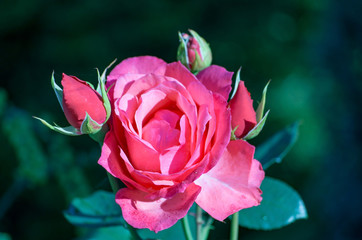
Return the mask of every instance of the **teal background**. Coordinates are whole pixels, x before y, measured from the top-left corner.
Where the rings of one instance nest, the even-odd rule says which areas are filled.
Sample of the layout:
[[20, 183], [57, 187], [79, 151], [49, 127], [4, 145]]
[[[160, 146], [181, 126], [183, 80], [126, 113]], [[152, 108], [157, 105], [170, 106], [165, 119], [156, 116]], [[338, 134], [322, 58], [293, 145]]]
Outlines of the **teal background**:
[[[361, 141], [362, 47], [362, 1], [356, 0], [344, 1], [333, 0], [275, 1], [226, 0], [222, 1], [176, 1], [156, 0], [152, 1], [40, 0], [1, 0], [0, 5], [0, 147], [0, 232], [7, 233], [14, 239], [72, 239], [84, 233], [84, 229], [77, 229], [66, 222], [61, 211], [67, 208], [72, 198], [85, 196], [97, 189], [109, 189], [105, 172], [97, 163], [100, 152], [97, 145], [85, 136], [73, 138], [60, 135], [47, 129], [30, 116], [38, 116], [63, 126], [67, 124], [50, 85], [51, 72], [55, 71], [56, 81], [60, 81], [62, 72], [96, 83], [96, 67], [102, 70], [117, 57], [118, 61], [131, 56], [150, 55], [159, 57], [168, 62], [175, 61], [178, 42], [177, 31], [195, 30], [209, 42], [213, 53], [213, 62], [235, 72], [242, 65], [241, 76], [255, 101], [255, 106], [267, 81], [272, 78], [267, 97], [267, 109], [272, 109], [262, 134], [251, 143], [257, 145], [285, 126], [297, 120], [301, 120], [299, 140], [281, 164], [272, 166], [265, 174], [284, 180], [301, 194], [309, 213], [309, 219], [299, 221], [283, 229], [265, 232], [240, 229], [240, 239], [360, 239], [362, 226], [361, 195]], [[230, 223], [216, 223], [216, 230], [211, 232], [211, 239], [228, 239]]]

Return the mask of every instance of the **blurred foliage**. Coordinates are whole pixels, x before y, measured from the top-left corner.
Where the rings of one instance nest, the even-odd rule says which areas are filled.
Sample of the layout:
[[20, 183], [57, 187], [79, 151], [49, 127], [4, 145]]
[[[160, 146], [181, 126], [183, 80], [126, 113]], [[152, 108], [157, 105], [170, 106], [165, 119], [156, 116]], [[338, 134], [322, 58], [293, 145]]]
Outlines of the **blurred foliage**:
[[[219, 1], [175, 1], [157, 0], [153, 1], [41, 0], [1, 0], [0, 5], [0, 145], [0, 227], [1, 237], [16, 239], [71, 239], [81, 235], [83, 231], [70, 225], [60, 212], [68, 207], [72, 198], [86, 196], [95, 190], [109, 188], [104, 170], [96, 163], [99, 156], [99, 147], [87, 137], [69, 138], [50, 131], [31, 118], [32, 115], [55, 121], [61, 125], [67, 125], [61, 109], [51, 88], [49, 80], [53, 69], [58, 80], [62, 72], [75, 75], [84, 80], [96, 83], [95, 66], [103, 70], [115, 57], [120, 61], [127, 57], [142, 55], [155, 55], [169, 62], [175, 61], [178, 42], [177, 31], [185, 31], [189, 28], [194, 29], [210, 43], [215, 63], [235, 72], [242, 65], [241, 76], [254, 99], [261, 99], [262, 89], [270, 78], [266, 108], [271, 110], [262, 133], [251, 141], [256, 146], [287, 125], [297, 120], [301, 121], [299, 139], [281, 164], [274, 165], [269, 168], [267, 174], [282, 179], [298, 191], [304, 200], [309, 214], [309, 220], [300, 221], [280, 230], [261, 232], [243, 229], [241, 233], [241, 239], [359, 239], [362, 219], [360, 208], [362, 166], [361, 159], [362, 132], [360, 127], [362, 86], [362, 19], [360, 15], [362, 0], [352, 0], [345, 2], [336, 0], [270, 1], [231, 0]], [[210, 239], [225, 239], [229, 230], [229, 224], [215, 222], [217, 232], [211, 232]], [[108, 229], [109, 234], [118, 230]]]

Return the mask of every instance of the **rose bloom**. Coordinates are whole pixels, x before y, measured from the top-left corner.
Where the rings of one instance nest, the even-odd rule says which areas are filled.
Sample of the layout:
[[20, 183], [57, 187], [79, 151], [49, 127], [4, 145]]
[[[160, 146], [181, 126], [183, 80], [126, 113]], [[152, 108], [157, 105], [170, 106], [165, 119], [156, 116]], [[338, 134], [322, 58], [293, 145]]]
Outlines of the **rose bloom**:
[[107, 78], [107, 85], [112, 106], [112, 115], [109, 123], [110, 131], [106, 134], [99, 163], [111, 174], [122, 181], [127, 187], [119, 190], [116, 195], [116, 201], [122, 209], [124, 219], [135, 228], [147, 228], [156, 232], [170, 227], [185, 216], [194, 202], [214, 218], [221, 221], [239, 210], [259, 205], [261, 198], [260, 185], [264, 177], [264, 172], [259, 162], [254, 159], [254, 147], [243, 140], [230, 141], [231, 130], [237, 126], [236, 137], [242, 137], [256, 125], [256, 119], [250, 96], [242, 81], [234, 98], [228, 104], [227, 100], [231, 89], [232, 73], [219, 66], [213, 65], [205, 69], [195, 76], [179, 62], [167, 63], [155, 57], [145, 56], [126, 59], [114, 68]]

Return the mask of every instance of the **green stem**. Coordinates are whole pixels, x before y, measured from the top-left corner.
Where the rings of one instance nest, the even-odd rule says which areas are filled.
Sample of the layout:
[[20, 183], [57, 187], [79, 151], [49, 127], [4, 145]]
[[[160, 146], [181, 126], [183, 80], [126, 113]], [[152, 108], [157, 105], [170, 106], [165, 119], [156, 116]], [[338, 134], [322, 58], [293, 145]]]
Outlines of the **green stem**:
[[186, 239], [187, 240], [193, 240], [192, 234], [190, 228], [187, 213], [183, 219], [182, 217], [182, 225]]
[[238, 240], [239, 223], [238, 222], [239, 216], [239, 212], [237, 212], [233, 214], [232, 218], [231, 227], [230, 240]]
[[130, 225], [126, 222], [127, 227], [130, 232], [132, 236], [132, 239], [137, 240], [142, 240], [141, 238], [138, 234], [136, 230], [137, 229], [135, 229]]
[[207, 240], [208, 238], [209, 233], [212, 226], [212, 224], [214, 220], [212, 217], [209, 217], [209, 218], [207, 222], [202, 231], [203, 240]]
[[119, 186], [116, 179], [108, 172], [107, 173], [107, 174], [112, 190], [115, 194], [118, 192], [119, 188]]
[[196, 207], [196, 238], [197, 240], [201, 240], [203, 239], [202, 236], [202, 226], [203, 222], [202, 215], [202, 210], [197, 204]]

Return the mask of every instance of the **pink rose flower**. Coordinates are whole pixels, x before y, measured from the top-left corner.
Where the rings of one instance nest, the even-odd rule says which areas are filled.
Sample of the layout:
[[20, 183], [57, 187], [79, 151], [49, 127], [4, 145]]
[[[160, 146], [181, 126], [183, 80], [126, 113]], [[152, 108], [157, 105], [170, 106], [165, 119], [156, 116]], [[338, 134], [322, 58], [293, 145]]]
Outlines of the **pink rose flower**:
[[86, 116], [86, 113], [95, 121], [100, 124], [104, 122], [106, 118], [106, 110], [103, 103], [102, 98], [87, 82], [81, 80], [76, 77], [67, 75], [63, 73], [63, 75], [61, 83], [63, 87], [63, 110], [67, 120], [71, 125], [77, 129], [80, 129], [83, 122]]
[[107, 85], [110, 89], [109, 95], [113, 110], [110, 122], [110, 129], [105, 138], [99, 163], [111, 174], [126, 184], [127, 188], [120, 189], [116, 195], [116, 201], [122, 209], [124, 219], [132, 226], [138, 228], [148, 228], [156, 232], [170, 227], [185, 216], [194, 202], [216, 219], [221, 221], [230, 215], [242, 209], [258, 205], [261, 200], [261, 192], [259, 188], [264, 175], [261, 165], [257, 160], [253, 159], [254, 147], [243, 140], [230, 141], [230, 137], [232, 124], [238, 124], [242, 135], [249, 127], [250, 116], [255, 116], [250, 96], [242, 83], [240, 85], [236, 99], [228, 105], [227, 101], [231, 88], [232, 73], [221, 67], [213, 65], [200, 72], [196, 77], [179, 62], [169, 64], [155, 57], [145, 56], [126, 59], [116, 66], [108, 76]]

